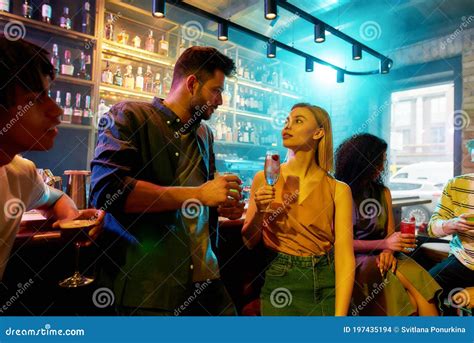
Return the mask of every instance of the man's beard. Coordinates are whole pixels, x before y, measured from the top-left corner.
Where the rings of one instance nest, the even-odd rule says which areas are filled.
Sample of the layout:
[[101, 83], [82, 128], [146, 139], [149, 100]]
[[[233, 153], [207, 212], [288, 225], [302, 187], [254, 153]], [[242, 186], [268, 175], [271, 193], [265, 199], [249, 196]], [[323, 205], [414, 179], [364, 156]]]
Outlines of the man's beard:
[[191, 119], [194, 123], [195, 122], [203, 120], [208, 120], [212, 117], [213, 106], [207, 104], [209, 103], [202, 98], [200, 93], [199, 92], [196, 96], [191, 99], [189, 111], [191, 114]]

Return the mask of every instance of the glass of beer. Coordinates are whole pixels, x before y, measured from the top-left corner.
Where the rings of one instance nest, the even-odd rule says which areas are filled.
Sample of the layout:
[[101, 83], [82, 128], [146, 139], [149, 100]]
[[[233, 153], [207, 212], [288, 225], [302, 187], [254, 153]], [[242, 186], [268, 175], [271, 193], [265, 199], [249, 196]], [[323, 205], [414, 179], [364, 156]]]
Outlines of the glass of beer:
[[72, 241], [75, 246], [75, 270], [73, 275], [59, 282], [59, 286], [66, 288], [74, 288], [87, 285], [93, 282], [94, 278], [83, 276], [79, 270], [79, 264], [80, 248], [90, 241], [89, 234], [90, 229], [98, 224], [97, 220], [89, 220], [72, 220], [59, 222], [59, 226], [61, 231], [61, 237], [69, 242]]

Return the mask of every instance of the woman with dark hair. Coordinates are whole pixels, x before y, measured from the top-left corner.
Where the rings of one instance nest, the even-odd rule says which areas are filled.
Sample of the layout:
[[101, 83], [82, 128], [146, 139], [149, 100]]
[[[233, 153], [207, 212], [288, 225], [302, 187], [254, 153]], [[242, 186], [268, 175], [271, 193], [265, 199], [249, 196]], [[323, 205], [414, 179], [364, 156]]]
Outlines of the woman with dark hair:
[[437, 296], [441, 288], [429, 274], [413, 260], [403, 253], [416, 246], [416, 238], [414, 234], [403, 234], [395, 231], [390, 192], [384, 185], [383, 178], [386, 162], [387, 142], [373, 135], [365, 133], [353, 136], [342, 143], [336, 153], [336, 165], [335, 178], [351, 186], [353, 199], [354, 247], [356, 255], [356, 273], [353, 297], [354, 304], [353, 315], [387, 315], [391, 316], [422, 315], [438, 315]]
[[[261, 291], [261, 303], [262, 315], [307, 315], [346, 316], [349, 308], [353, 285], [355, 260], [352, 248], [352, 199], [350, 188], [345, 184], [336, 180], [329, 174], [333, 168], [333, 150], [331, 125], [328, 113], [322, 108], [306, 104], [298, 104], [293, 106], [282, 132], [283, 145], [291, 151], [292, 155], [287, 162], [282, 164], [280, 176], [273, 187], [266, 184], [263, 172], [258, 172], [253, 181], [249, 205], [242, 232], [244, 241], [248, 248], [252, 248], [262, 241], [268, 252], [269, 266], [265, 274], [265, 282]], [[268, 206], [270, 212], [265, 212]]]

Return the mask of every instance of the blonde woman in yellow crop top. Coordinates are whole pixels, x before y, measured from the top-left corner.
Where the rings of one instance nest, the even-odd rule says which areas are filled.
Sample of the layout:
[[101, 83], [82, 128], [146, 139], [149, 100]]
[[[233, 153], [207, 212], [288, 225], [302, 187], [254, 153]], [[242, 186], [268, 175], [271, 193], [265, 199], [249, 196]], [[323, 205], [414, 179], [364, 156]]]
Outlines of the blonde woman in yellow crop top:
[[[353, 286], [355, 261], [353, 252], [352, 213], [352, 196], [349, 186], [336, 180], [329, 174], [333, 167], [332, 133], [329, 115], [323, 108], [306, 104], [294, 104], [282, 131], [283, 145], [291, 151], [291, 156], [287, 163], [282, 163], [280, 176], [274, 187], [267, 185], [262, 172], [257, 173], [253, 181], [248, 211], [242, 232], [246, 246], [251, 249], [262, 241], [268, 252], [269, 265], [265, 273], [265, 282], [261, 294], [261, 305], [262, 315], [332, 315], [343, 316], [347, 315]], [[272, 211], [264, 212], [268, 205]]]

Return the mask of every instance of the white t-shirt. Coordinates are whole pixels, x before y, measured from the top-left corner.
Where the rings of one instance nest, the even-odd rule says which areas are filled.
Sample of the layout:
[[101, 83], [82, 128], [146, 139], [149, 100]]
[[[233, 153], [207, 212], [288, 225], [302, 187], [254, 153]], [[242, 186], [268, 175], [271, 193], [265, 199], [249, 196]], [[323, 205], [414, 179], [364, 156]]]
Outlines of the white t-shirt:
[[0, 167], [0, 282], [2, 278], [16, 235], [18, 231], [22, 216], [24, 212], [44, 205], [49, 200], [49, 187], [45, 184], [40, 176], [37, 172], [34, 163], [17, 155], [9, 164]]

